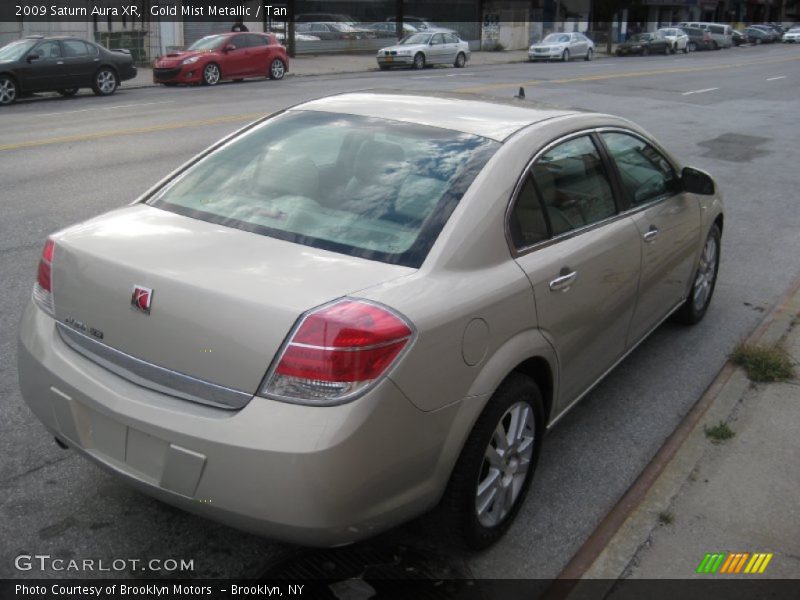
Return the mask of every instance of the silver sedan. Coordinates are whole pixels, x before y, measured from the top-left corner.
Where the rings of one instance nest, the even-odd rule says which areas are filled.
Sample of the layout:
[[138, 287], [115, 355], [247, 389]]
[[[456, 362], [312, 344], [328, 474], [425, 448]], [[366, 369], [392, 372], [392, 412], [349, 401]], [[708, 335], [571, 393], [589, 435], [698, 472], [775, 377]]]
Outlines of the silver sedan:
[[313, 100], [272, 115], [233, 134], [178, 169], [134, 203], [53, 234], [44, 245], [31, 298], [19, 325], [19, 386], [28, 405], [55, 438], [140, 489], [164, 501], [251, 532], [303, 544], [340, 545], [368, 537], [439, 506], [442, 525], [473, 548], [488, 547], [508, 530], [530, 487], [545, 432], [668, 316], [690, 325], [701, 320], [709, 307], [718, 270], [723, 219], [721, 201], [711, 176], [681, 164], [641, 128], [621, 117], [456, 96], [361, 92]]
[[443, 64], [452, 65], [458, 68], [464, 68], [471, 55], [468, 42], [463, 41], [454, 33], [446, 31], [427, 31], [413, 34], [401, 40], [399, 44], [384, 48], [378, 51], [376, 58], [379, 68], [385, 70], [397, 66], [410, 66], [416, 69], [422, 69], [428, 65]]
[[543, 60], [561, 60], [566, 62], [576, 57], [583, 58], [588, 61], [592, 60], [595, 53], [595, 46], [593, 41], [581, 33], [553, 33], [548, 35], [541, 41], [530, 46], [528, 56], [530, 61]]
[[666, 38], [670, 45], [670, 48], [673, 53], [681, 52], [685, 53], [689, 53], [689, 38], [685, 31], [679, 28], [662, 28], [657, 30]]

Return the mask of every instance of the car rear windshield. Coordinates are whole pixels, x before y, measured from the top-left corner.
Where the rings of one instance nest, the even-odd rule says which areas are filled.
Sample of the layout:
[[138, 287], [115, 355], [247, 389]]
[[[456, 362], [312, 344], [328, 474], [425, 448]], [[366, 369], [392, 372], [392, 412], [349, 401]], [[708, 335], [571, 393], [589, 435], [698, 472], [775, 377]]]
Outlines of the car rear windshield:
[[501, 144], [482, 137], [439, 128], [366, 117], [310, 111], [293, 110], [271, 118], [201, 159], [151, 197], [150, 205], [187, 216], [301, 244], [388, 263], [419, 267], [466, 189]]

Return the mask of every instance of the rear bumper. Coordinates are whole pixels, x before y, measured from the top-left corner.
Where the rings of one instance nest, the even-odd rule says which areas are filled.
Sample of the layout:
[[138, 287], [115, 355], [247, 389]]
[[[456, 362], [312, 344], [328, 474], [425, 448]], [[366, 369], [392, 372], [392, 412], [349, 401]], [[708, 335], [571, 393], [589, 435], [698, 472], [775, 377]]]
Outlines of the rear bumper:
[[120, 81], [125, 81], [133, 79], [137, 76], [138, 70], [136, 66], [132, 64], [128, 65], [124, 65], [118, 69]]
[[424, 512], [439, 500], [454, 460], [452, 425], [461, 403], [428, 414], [415, 408], [389, 379], [358, 400], [342, 406], [318, 408], [287, 404], [256, 397], [241, 410], [233, 412], [195, 404], [142, 388], [109, 372], [69, 348], [57, 334], [54, 321], [30, 302], [20, 325], [18, 360], [20, 389], [30, 408], [54, 435], [147, 494], [184, 509], [256, 534], [305, 545], [336, 546], [365, 538]]

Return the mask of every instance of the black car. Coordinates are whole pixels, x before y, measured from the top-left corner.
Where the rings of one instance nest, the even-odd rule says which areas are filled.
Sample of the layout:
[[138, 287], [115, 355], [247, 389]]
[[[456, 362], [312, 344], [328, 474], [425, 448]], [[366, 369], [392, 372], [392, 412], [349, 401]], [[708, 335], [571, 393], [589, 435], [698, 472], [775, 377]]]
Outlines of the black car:
[[734, 46], [739, 46], [748, 43], [749, 39], [746, 32], [737, 30], [732, 30], [732, 42]]
[[616, 51], [617, 56], [629, 54], [639, 54], [643, 56], [656, 53], [667, 54], [671, 53], [671, 46], [669, 41], [659, 32], [654, 32], [650, 33], [641, 33], [633, 35], [629, 40], [619, 45]]
[[744, 31], [747, 35], [749, 40], [756, 45], [764, 43], [773, 43], [777, 40], [777, 36], [774, 31], [765, 27], [757, 26], [752, 26], [744, 29]]
[[0, 48], [0, 105], [8, 105], [24, 94], [46, 91], [56, 91], [64, 96], [73, 96], [82, 87], [90, 87], [95, 94], [103, 96], [113, 94], [121, 82], [136, 77], [137, 71], [130, 52], [120, 50], [109, 50], [89, 41], [71, 37], [54, 37], [32, 36], [12, 42]]

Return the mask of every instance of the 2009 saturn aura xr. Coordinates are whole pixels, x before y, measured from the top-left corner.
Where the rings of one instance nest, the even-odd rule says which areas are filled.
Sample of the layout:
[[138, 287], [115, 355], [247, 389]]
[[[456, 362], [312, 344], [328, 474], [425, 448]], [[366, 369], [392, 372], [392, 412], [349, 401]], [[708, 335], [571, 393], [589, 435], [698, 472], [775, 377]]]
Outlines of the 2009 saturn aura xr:
[[667, 316], [695, 324], [707, 310], [717, 276], [723, 220], [721, 200], [709, 175], [681, 165], [642, 129], [619, 117], [476, 99], [396, 93], [350, 93], [307, 102], [252, 124], [199, 155], [131, 205], [57, 232], [46, 240], [31, 301], [22, 318], [19, 347], [19, 382], [28, 405], [56, 438], [161, 500], [250, 531], [307, 545], [338, 545], [364, 538], [439, 506], [443, 520], [471, 547], [489, 546], [511, 525], [531, 482], [543, 433]]

